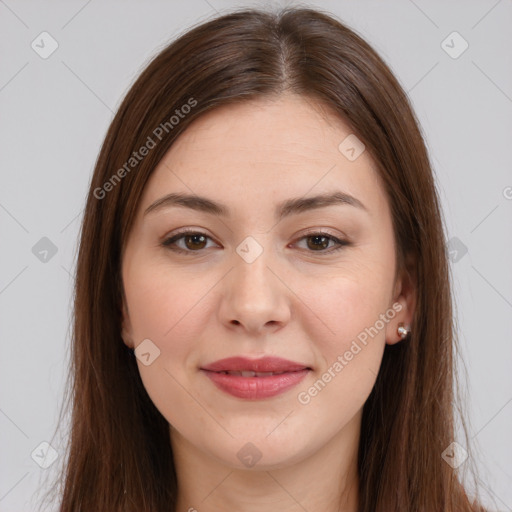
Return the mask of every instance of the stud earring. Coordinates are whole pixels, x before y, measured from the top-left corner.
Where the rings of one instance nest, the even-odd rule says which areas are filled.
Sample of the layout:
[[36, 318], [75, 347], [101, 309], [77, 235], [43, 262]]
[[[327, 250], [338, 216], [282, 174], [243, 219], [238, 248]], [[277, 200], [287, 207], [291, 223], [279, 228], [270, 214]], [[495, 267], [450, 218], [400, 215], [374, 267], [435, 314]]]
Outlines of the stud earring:
[[401, 339], [405, 339], [410, 333], [411, 331], [409, 328], [405, 327], [403, 322], [401, 322], [398, 327], [397, 330], [398, 333], [401, 338]]

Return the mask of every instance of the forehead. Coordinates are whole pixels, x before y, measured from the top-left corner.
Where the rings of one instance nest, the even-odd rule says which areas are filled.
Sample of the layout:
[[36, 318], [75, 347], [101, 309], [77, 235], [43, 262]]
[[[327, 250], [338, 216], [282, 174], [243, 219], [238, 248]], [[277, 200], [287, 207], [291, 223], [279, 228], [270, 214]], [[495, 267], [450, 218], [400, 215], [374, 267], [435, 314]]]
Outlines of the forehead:
[[382, 188], [374, 162], [366, 150], [354, 160], [349, 160], [339, 147], [348, 136], [354, 136], [346, 123], [329, 109], [306, 97], [286, 95], [275, 99], [264, 99], [223, 106], [200, 116], [181, 134], [153, 172], [142, 200], [146, 205], [169, 191], [207, 195], [224, 203], [232, 203], [252, 197], [263, 207], [262, 201], [278, 201], [284, 198], [316, 194], [340, 188], [379, 209], [384, 207]]
[[193, 122], [174, 144], [170, 152], [182, 156], [180, 150], [185, 149], [188, 156], [193, 159], [195, 153], [207, 152], [229, 160], [240, 158], [245, 159], [248, 154], [257, 159], [261, 156], [277, 158], [281, 155], [296, 160], [303, 158], [323, 158], [337, 154], [339, 144], [350, 132], [349, 126], [324, 106], [306, 97], [294, 95], [285, 95], [275, 99], [261, 99], [223, 106], [205, 114]]

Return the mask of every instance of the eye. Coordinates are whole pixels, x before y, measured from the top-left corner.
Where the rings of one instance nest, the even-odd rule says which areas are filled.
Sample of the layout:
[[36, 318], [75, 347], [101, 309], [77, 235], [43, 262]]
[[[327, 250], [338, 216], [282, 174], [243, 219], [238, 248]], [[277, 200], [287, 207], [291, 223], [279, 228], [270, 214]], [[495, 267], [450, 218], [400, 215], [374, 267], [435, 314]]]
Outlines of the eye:
[[[328, 233], [321, 231], [309, 233], [299, 239], [299, 241], [305, 240], [307, 249], [309, 249], [309, 252], [330, 253], [341, 249], [346, 246], [350, 246], [350, 242], [338, 238]], [[326, 250], [331, 242], [335, 244], [330, 249]]]
[[[176, 252], [186, 253], [197, 252], [206, 248], [207, 240], [211, 238], [202, 232], [187, 230], [174, 235], [171, 237], [163, 241], [161, 245], [170, 249]], [[183, 242], [182, 246], [178, 246], [177, 242]]]
[[[207, 242], [212, 239], [204, 233], [197, 231], [187, 230], [182, 231], [163, 241], [161, 245], [170, 249], [175, 252], [182, 253], [188, 253], [199, 252], [207, 248]], [[324, 254], [331, 253], [351, 244], [347, 240], [342, 240], [328, 233], [321, 231], [306, 234], [298, 240], [301, 241], [306, 240], [306, 249], [309, 252], [315, 252]]]

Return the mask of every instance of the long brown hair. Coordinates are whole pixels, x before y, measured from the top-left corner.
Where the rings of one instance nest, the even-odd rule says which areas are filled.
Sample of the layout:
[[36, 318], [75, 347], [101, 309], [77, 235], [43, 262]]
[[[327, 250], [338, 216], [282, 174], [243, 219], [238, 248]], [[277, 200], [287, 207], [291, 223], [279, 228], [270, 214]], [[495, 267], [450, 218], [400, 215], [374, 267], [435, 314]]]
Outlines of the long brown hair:
[[[339, 116], [366, 145], [384, 182], [392, 214], [399, 270], [406, 265], [416, 278], [417, 304], [410, 339], [386, 348], [375, 386], [364, 406], [358, 460], [361, 512], [464, 512], [482, 510], [476, 503], [471, 503], [456, 471], [440, 456], [454, 439], [454, 340], [451, 291], [444, 230], [434, 179], [422, 134], [405, 92], [382, 59], [359, 35], [324, 11], [295, 7], [273, 12], [256, 9], [240, 9], [195, 26], [162, 50], [147, 66], [129, 90], [111, 124], [95, 166], [82, 224], [75, 287], [70, 401], [72, 406], [68, 452], [61, 480], [61, 511], [175, 511], [177, 487], [168, 423], [153, 404], [143, 386], [135, 360], [121, 339], [122, 286], [120, 272], [122, 252], [143, 190], [150, 175], [177, 137], [200, 115], [222, 105], [291, 93], [326, 106]], [[144, 146], [149, 149], [143, 158], [133, 157]]]

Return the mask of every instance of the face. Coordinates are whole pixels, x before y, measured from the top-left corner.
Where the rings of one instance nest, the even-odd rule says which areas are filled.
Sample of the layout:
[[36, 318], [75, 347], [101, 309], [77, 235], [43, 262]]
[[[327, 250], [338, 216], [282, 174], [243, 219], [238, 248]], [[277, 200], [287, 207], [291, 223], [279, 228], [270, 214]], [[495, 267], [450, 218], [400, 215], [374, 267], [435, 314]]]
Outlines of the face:
[[[180, 136], [152, 174], [146, 186], [122, 258], [122, 276], [125, 295], [123, 329], [125, 343], [136, 350], [138, 369], [150, 398], [169, 423], [172, 446], [188, 446], [231, 467], [249, 467], [248, 456], [258, 460], [259, 467], [276, 468], [302, 460], [339, 439], [357, 435], [362, 408], [374, 384], [386, 343], [398, 343], [397, 324], [411, 322], [412, 305], [401, 275], [395, 277], [396, 263], [392, 220], [386, 194], [371, 156], [355, 143], [346, 124], [310, 100], [295, 96], [281, 96], [277, 101], [263, 100], [223, 107], [201, 116]], [[231, 357], [246, 358], [237, 362], [213, 363]]]

